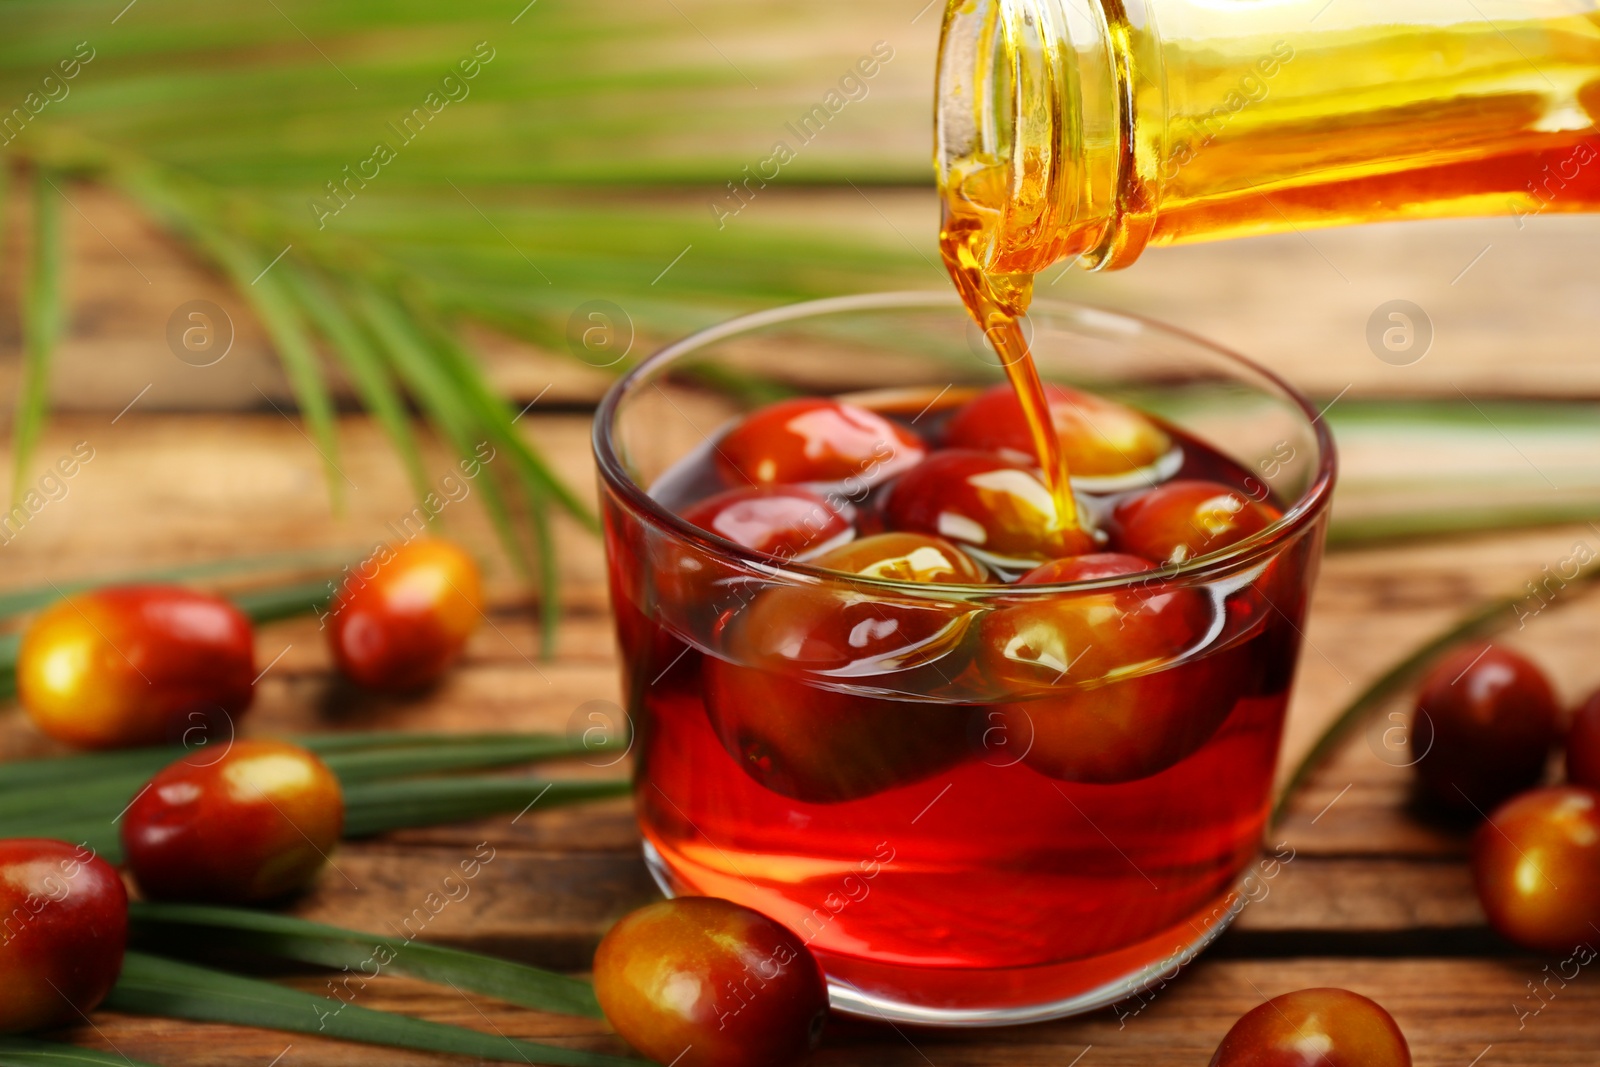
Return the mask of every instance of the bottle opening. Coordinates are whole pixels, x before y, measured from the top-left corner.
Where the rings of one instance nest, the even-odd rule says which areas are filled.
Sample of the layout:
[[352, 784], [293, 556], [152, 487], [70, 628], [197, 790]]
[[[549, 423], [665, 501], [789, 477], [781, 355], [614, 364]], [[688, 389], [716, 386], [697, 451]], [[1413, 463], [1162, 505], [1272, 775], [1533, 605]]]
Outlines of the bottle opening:
[[1116, 236], [1130, 120], [1113, 26], [1124, 22], [1120, 2], [1106, 0], [951, 0], [945, 15], [936, 95], [936, 167], [946, 204], [962, 201], [963, 213], [982, 218], [983, 236], [975, 250], [985, 271], [999, 275], [1032, 275], [1059, 261], [1079, 257], [1101, 266]]

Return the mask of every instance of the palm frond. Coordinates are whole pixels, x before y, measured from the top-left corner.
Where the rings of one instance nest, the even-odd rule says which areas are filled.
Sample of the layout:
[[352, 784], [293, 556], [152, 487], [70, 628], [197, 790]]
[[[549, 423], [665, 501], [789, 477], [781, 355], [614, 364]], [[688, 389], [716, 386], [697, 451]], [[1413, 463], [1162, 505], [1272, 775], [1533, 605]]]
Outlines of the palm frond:
[[[1456, 397], [1436, 399], [1398, 398], [1346, 398], [1326, 413], [1345, 462], [1329, 535], [1330, 548], [1596, 521], [1600, 516], [1600, 457], [1593, 444], [1600, 432], [1600, 407], [1592, 403]], [[1392, 462], [1395, 455], [1405, 455], [1406, 463]]]
[[[504, 548], [525, 575], [538, 576], [547, 650], [559, 611], [549, 512], [563, 509], [591, 530], [596, 523], [581, 499], [550, 471], [455, 330], [463, 315], [562, 353], [567, 319], [580, 304], [600, 297], [621, 304], [646, 336], [661, 338], [758, 305], [887, 284], [937, 283], [893, 234], [865, 240], [848, 225], [820, 225], [816, 212], [750, 211], [723, 228], [710, 204], [749, 163], [768, 157], [783, 126], [816, 101], [818, 63], [845, 73], [862, 57], [852, 53], [763, 61], [757, 95], [747, 70], [706, 46], [692, 14], [607, 1], [548, 0], [519, 14], [487, 0], [449, 4], [289, 0], [262, 9], [179, 0], [131, 11], [91, 44], [77, 45], [89, 0], [8, 10], [8, 35], [0, 45], [0, 90], [26, 92], [37, 71], [74, 57], [82, 72], [6, 149], [15, 158], [115, 185], [215, 262], [256, 310], [278, 352], [335, 501], [348, 480], [340, 470], [325, 355], [393, 441], [420, 498], [426, 485], [407, 400], [458, 453], [487, 440], [511, 461], [485, 482], [482, 498]], [[921, 102], [889, 91], [873, 107], [903, 119], [894, 138], [841, 133], [806, 145], [783, 175], [792, 187], [849, 175], [856, 183], [928, 182]], [[756, 37], [768, 27], [768, 14], [719, 5], [718, 32]], [[42, 399], [17, 424], [18, 434], [36, 434]], [[368, 161], [381, 141], [395, 154], [376, 174]], [[849, 4], [834, 3], [831, 18], [860, 18]]]
[[543, 781], [525, 778], [467, 777], [361, 784], [346, 790], [346, 837], [358, 838], [395, 830], [460, 823], [528, 809], [536, 805], [543, 808], [628, 796], [631, 784], [625, 779]]
[[[356, 287], [353, 298], [361, 316], [397, 377], [404, 381], [411, 395], [415, 396], [462, 459], [478, 456], [478, 449], [489, 444], [466, 402], [455, 393], [447, 376], [417, 339], [414, 330], [406, 323], [403, 311], [391, 300], [369, 286]], [[519, 538], [496, 471], [488, 471], [482, 483], [484, 505], [506, 553], [522, 574], [531, 576], [533, 569], [527, 550]]]
[[431, 489], [409, 413], [392, 377], [374, 348], [322, 278], [294, 261], [283, 265], [282, 278], [296, 300], [306, 311], [320, 332], [336, 349], [343, 367], [349, 374], [364, 404], [378, 421], [399, 453], [417, 497], [423, 499]]
[[340, 566], [360, 559], [356, 550], [306, 550], [228, 558], [168, 567], [150, 568], [84, 579], [66, 580], [12, 590], [0, 595], [0, 625], [10, 624], [18, 616], [45, 606], [70, 593], [105, 585], [143, 583], [187, 582], [215, 579], [259, 579], [268, 575], [287, 572], [333, 572]]
[[644, 1067], [641, 1061], [529, 1042], [367, 1008], [338, 998], [321, 997], [272, 983], [131, 950], [126, 956], [122, 976], [103, 1006], [110, 1010], [199, 1021], [233, 1023], [375, 1044], [472, 1056], [490, 1060], [578, 1067]]
[[115, 1067], [157, 1067], [145, 1061], [135, 1061], [119, 1053], [109, 1054], [44, 1040], [15, 1036], [0, 1037], [0, 1067]]
[[[474, 773], [551, 760], [572, 759], [605, 749], [582, 740], [547, 735], [433, 736], [425, 743], [388, 743], [380, 734], [368, 744], [311, 736], [297, 742], [320, 754], [340, 781], [346, 805], [345, 837], [360, 837], [403, 828], [461, 822], [497, 814], [625, 795], [630, 787], [625, 779], [538, 780], [525, 777], [496, 777]], [[120, 862], [121, 848], [117, 818], [152, 775], [186, 753], [182, 747], [161, 746], [145, 749], [18, 762], [0, 768], [0, 837], [48, 837], [83, 842], [112, 862]]]
[[60, 206], [62, 195], [52, 174], [42, 168], [35, 173], [32, 203], [33, 227], [31, 263], [22, 310], [23, 354], [22, 378], [17, 397], [13, 433], [12, 506], [22, 502], [28, 480], [29, 464], [43, 424], [48, 400], [48, 379], [52, 356], [58, 343], [61, 328], [64, 245]]
[[[306, 325], [303, 307], [271, 271], [278, 263], [228, 235], [218, 234], [208, 243], [241, 293], [245, 295], [265, 327], [281, 359], [313, 444], [322, 459], [335, 512], [342, 511], [344, 487], [358, 488], [339, 465], [335, 413], [313, 336]], [[279, 259], [290, 250], [286, 247]]]

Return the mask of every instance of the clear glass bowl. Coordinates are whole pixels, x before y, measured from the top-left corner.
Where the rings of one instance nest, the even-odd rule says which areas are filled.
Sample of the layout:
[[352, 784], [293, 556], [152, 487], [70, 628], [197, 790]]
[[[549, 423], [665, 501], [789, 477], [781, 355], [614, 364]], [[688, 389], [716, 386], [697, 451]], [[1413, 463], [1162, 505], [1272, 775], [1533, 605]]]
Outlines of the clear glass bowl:
[[[1090, 512], [1151, 478], [1225, 468], [1243, 491], [1283, 511], [1267, 530], [1179, 567], [1087, 582], [1031, 585], [929, 585], [863, 578], [750, 551], [682, 520], [656, 498], [682, 492], [686, 470], [706, 470], [717, 438], [737, 417], [785, 391], [847, 397], [936, 435], [939, 421], [974, 391], [1002, 380], [994, 357], [951, 294], [901, 293], [824, 300], [740, 318], [675, 343], [637, 366], [608, 392], [594, 424], [611, 584], [637, 758], [635, 798], [650, 868], [666, 893], [722, 896], [758, 909], [795, 929], [824, 965], [836, 1010], [923, 1025], [1001, 1025], [1068, 1015], [1114, 1003], [1169, 973], [1222, 931], [1239, 906], [1234, 887], [1258, 856], [1307, 597], [1319, 558], [1334, 470], [1332, 441], [1311, 405], [1277, 377], [1238, 356], [1166, 326], [1088, 307], [1040, 302], [1027, 320], [1042, 376], [1131, 404], [1160, 418], [1183, 450], [1173, 464], [1127, 481], [1077, 485]], [[987, 656], [1017, 617], [1088, 622], [1093, 668], [1041, 685], [996, 672]], [[874, 620], [872, 661], [774, 660], [798, 632], [848, 645], [836, 629], [867, 611]], [[1182, 617], [1187, 637], [1153, 653], [1150, 634]], [[870, 512], [865, 485], [822, 487]]]

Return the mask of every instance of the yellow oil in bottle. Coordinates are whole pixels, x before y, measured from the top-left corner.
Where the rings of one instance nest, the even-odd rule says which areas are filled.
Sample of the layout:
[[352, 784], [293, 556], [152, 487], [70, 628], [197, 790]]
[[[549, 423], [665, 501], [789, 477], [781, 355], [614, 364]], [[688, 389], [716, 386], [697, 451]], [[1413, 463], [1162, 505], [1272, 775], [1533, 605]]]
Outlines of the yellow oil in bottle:
[[1147, 246], [1368, 222], [1446, 217], [1600, 211], [1600, 12], [1592, 0], [1154, 0], [1133, 12], [1119, 0], [950, 0], [941, 51], [938, 158], [943, 204], [941, 252], [966, 306], [999, 351], [1027, 411], [1047, 478], [1066, 484], [1040, 387], [1018, 320], [1028, 308], [1034, 274], [1067, 259], [1097, 268], [1126, 266]]

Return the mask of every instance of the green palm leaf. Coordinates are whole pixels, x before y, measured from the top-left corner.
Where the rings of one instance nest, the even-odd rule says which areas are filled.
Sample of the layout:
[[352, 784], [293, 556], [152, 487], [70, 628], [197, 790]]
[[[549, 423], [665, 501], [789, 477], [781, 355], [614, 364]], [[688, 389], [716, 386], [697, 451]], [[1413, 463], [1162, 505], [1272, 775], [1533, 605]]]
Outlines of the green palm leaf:
[[[301, 735], [290, 739], [340, 766], [356, 780], [370, 780], [388, 775], [433, 773], [464, 768], [451, 753], [461, 751], [468, 753], [465, 769], [488, 767], [607, 750], [614, 744], [528, 733], [444, 734], [433, 732], [357, 731], [348, 733]], [[99, 752], [0, 763], [0, 798], [19, 792], [92, 781], [127, 773], [136, 785], [185, 752], [180, 746], [155, 746], [111, 752]], [[381, 755], [390, 760], [381, 773], [375, 773], [374, 757]], [[508, 754], [497, 757], [492, 754], [497, 751]]]
[[[619, 300], [654, 337], [679, 332], [742, 307], [910, 278], [908, 251], [894, 239], [864, 243], [842, 225], [821, 236], [815, 220], [775, 212], [719, 234], [706, 203], [695, 196], [667, 206], [634, 190], [666, 183], [721, 182], [770, 145], [798, 96], [814, 89], [814, 67], [805, 63], [770, 64], [761, 77], [774, 95], [729, 103], [728, 89], [749, 90], [745, 75], [708, 52], [692, 20], [675, 11], [548, 0], [518, 22], [489, 0], [450, 5], [286, 1], [269, 9], [179, 1], [132, 11], [95, 43], [81, 78], [8, 148], [14, 154], [115, 183], [220, 263], [267, 323], [335, 492], [339, 484], [328, 393], [315, 352], [319, 339], [399, 449], [420, 492], [422, 484], [398, 399], [333, 301], [300, 283], [309, 264], [387, 294], [404, 293], [407, 327], [422, 327], [424, 358], [449, 369], [445, 399], [471, 416], [447, 428], [429, 397], [407, 381], [407, 390], [445, 438], [487, 430], [512, 456], [520, 488], [517, 501], [484, 494], [498, 527], [526, 513], [545, 586], [554, 575], [545, 508], [558, 505], [592, 527], [592, 516], [510, 426], [513, 410], [489, 391], [480, 369], [447, 326], [463, 313], [560, 351], [566, 321], [577, 305], [596, 296]], [[24, 87], [37, 70], [72, 52], [87, 0], [8, 11], [8, 43], [0, 43], [0, 88]], [[789, 175], [815, 181], [849, 157], [855, 181], [928, 180], [920, 138], [905, 138], [899, 151], [858, 167], [859, 152], [812, 147]], [[471, 92], [415, 137], [397, 138], [397, 127], [452, 68]], [[351, 171], [375, 141], [387, 139], [404, 155], [369, 181]], [[638, 113], [639, 93], [652, 92], [674, 121], [664, 126]], [[590, 193], [554, 202], [539, 189], [554, 184], [590, 186]], [[894, 98], [907, 130], [922, 122], [921, 108]], [[659, 286], [664, 267], [693, 244], [698, 248]], [[761, 15], [732, 13], [731, 26], [760, 27]], [[331, 221], [308, 208], [313, 199], [339, 211]], [[615, 64], [631, 48], [643, 61]], [[546, 624], [558, 608], [547, 590]], [[262, 277], [279, 250], [293, 249]], [[841, 72], [859, 57], [840, 54]]]
[[381, 425], [399, 453], [418, 499], [424, 498], [431, 489], [408, 411], [391, 375], [372, 345], [322, 278], [292, 262], [283, 265], [282, 279], [298, 303], [305, 308], [321, 333], [334, 347], [365, 405]]
[[[236, 287], [246, 296], [265, 326], [282, 361], [311, 436], [311, 442], [322, 459], [335, 512], [342, 510], [344, 488], [359, 489], [339, 465], [334, 408], [313, 338], [306, 325], [302, 307], [272, 271], [277, 264], [239, 241], [220, 235], [211, 243]], [[278, 406], [264, 396], [276, 411]], [[288, 254], [287, 246], [280, 256]]]
[[385, 957], [384, 970], [480, 993], [535, 1010], [600, 1018], [602, 1014], [591, 985], [587, 981], [504, 960], [407, 939], [382, 937], [257, 910], [194, 905], [132, 902], [129, 914], [135, 936], [170, 953], [180, 946], [200, 951], [223, 947], [272, 958], [357, 971], [374, 966], [377, 956]]
[[144, 1061], [135, 1061], [119, 1053], [102, 1053], [59, 1043], [18, 1036], [0, 1037], [0, 1067], [72, 1067], [77, 1064], [86, 1067], [157, 1067]]
[[[498, 814], [626, 795], [630, 786], [625, 779], [548, 780], [523, 777], [486, 777], [469, 774], [553, 760], [569, 759], [625, 747], [626, 743], [594, 744], [585, 739], [533, 734], [467, 735], [356, 734], [351, 737], [317, 735], [293, 739], [320, 755], [340, 780], [346, 808], [345, 837], [361, 837], [398, 829], [462, 822]], [[119, 818], [152, 775], [186, 753], [180, 746], [161, 747], [0, 764], [0, 837], [47, 837], [86, 842], [112, 862], [120, 861]]]
[[146, 569], [91, 579], [68, 580], [9, 591], [0, 595], [0, 623], [8, 622], [12, 617], [47, 606], [67, 594], [106, 585], [141, 583], [179, 583], [208, 579], [244, 577], [290, 571], [332, 571], [341, 565], [359, 560], [359, 554], [352, 550], [335, 549], [275, 553], [207, 561], [200, 563]]
[[262, 1027], [380, 1045], [473, 1056], [498, 1061], [585, 1067], [641, 1067], [641, 1061], [545, 1045], [375, 1010], [345, 1001], [313, 995], [271, 983], [130, 950], [126, 957], [122, 976], [103, 1006], [110, 1010], [191, 1020]]
[[23, 351], [22, 379], [16, 402], [13, 438], [12, 506], [21, 503], [26, 489], [30, 461], [43, 424], [48, 397], [49, 366], [60, 336], [62, 313], [62, 279], [64, 247], [60, 204], [63, 196], [50, 172], [41, 169], [36, 173], [33, 188], [33, 231], [31, 264], [22, 311]]
[[[479, 448], [490, 443], [463, 398], [457, 395], [448, 377], [419, 342], [397, 305], [371, 288], [359, 288], [353, 297], [365, 324], [377, 340], [392, 369], [423, 406], [462, 459], [477, 456]], [[483, 502], [506, 553], [524, 576], [534, 572], [528, 553], [515, 531], [512, 515], [494, 470], [482, 477]]]
[[345, 791], [346, 807], [345, 836], [355, 838], [395, 830], [463, 822], [510, 812], [626, 796], [631, 790], [627, 779], [555, 781], [521, 778], [471, 777], [378, 782], [353, 786]]

